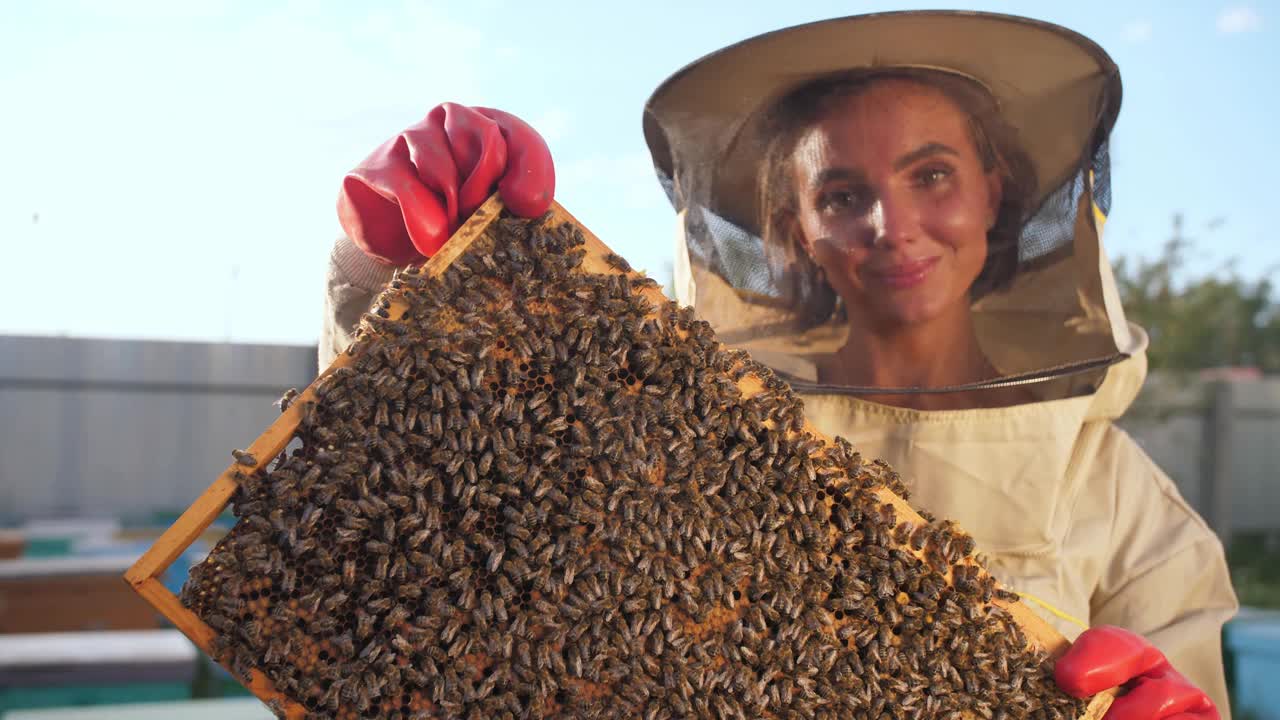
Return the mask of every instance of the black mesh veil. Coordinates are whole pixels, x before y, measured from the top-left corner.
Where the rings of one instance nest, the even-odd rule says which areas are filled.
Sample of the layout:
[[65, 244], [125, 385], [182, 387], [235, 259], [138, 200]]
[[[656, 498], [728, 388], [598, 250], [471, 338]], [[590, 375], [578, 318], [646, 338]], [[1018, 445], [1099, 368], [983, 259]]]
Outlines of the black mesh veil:
[[[761, 238], [704, 206], [696, 206], [682, 216], [684, 247], [691, 263], [715, 273], [735, 289], [765, 298], [781, 299], [778, 289], [779, 277], [787, 269], [771, 266]], [[1018, 261], [1029, 265], [1069, 248], [1073, 242], [1080, 206], [1091, 202], [1103, 219], [1109, 214], [1111, 205], [1109, 145], [1103, 140], [1078, 172], [1045, 198], [1041, 206], [1027, 218], [1018, 239]], [[682, 204], [674, 193], [674, 182], [658, 167], [659, 180], [675, 210], [682, 211]]]

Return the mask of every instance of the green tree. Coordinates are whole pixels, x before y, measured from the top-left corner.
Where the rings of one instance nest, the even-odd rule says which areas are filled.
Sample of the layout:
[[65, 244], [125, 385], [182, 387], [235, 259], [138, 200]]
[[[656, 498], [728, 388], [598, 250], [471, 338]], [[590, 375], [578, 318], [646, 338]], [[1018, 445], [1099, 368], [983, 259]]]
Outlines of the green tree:
[[1152, 335], [1148, 356], [1152, 369], [1189, 370], [1227, 366], [1255, 366], [1270, 374], [1280, 372], [1280, 304], [1273, 295], [1272, 270], [1263, 273], [1259, 280], [1249, 280], [1240, 276], [1233, 262], [1219, 270], [1200, 275], [1189, 274], [1184, 261], [1194, 242], [1184, 235], [1181, 215], [1175, 215], [1172, 235], [1160, 256], [1152, 260], [1119, 259], [1114, 267], [1117, 283], [1129, 319], [1142, 325]]

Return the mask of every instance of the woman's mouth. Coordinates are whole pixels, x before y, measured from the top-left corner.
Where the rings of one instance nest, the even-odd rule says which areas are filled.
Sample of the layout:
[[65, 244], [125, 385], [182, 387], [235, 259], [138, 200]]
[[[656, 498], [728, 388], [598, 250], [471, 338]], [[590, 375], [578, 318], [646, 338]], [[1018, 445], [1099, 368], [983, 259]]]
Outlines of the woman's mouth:
[[905, 289], [913, 287], [923, 282], [939, 261], [938, 257], [907, 261], [868, 269], [868, 273], [875, 282], [893, 289]]

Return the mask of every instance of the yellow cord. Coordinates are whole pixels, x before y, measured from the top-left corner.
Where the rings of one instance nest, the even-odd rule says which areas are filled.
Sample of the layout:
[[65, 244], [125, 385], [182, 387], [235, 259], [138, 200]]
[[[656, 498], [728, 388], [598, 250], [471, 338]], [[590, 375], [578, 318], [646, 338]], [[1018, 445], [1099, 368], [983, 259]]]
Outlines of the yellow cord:
[[1088, 629], [1089, 625], [1083, 621], [1065, 612], [1060, 610], [1041, 599], [1026, 592], [1016, 591], [1021, 598], [1032, 601], [1054, 615], [1083, 629]]

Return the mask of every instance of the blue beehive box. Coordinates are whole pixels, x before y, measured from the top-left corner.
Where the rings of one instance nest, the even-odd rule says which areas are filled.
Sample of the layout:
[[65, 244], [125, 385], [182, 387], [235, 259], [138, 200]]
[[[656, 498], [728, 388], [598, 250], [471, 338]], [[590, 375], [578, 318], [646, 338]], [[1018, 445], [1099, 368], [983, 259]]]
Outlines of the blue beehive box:
[[1225, 627], [1225, 645], [1234, 658], [1234, 696], [1233, 717], [1250, 717], [1254, 720], [1280, 720], [1280, 613], [1250, 611], [1244, 608], [1239, 616]]

